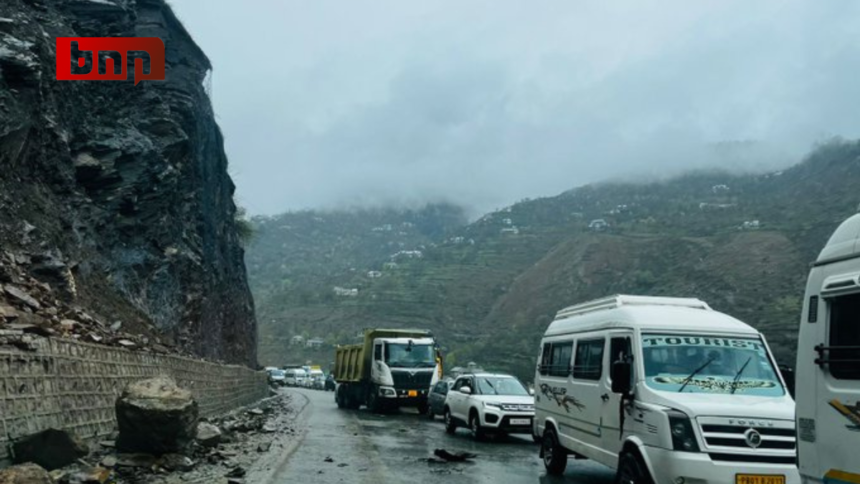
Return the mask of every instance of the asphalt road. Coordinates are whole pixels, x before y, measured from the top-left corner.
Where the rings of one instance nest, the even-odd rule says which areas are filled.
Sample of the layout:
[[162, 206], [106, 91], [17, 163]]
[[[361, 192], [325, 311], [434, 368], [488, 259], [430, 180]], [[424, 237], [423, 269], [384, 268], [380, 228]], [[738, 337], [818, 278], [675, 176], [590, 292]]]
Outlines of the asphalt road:
[[[332, 392], [291, 389], [287, 392], [301, 393], [310, 402], [305, 412], [306, 426], [303, 440], [275, 476], [274, 483], [415, 483], [434, 482], [457, 483], [551, 483], [608, 484], [613, 483], [613, 473], [600, 465], [585, 461], [570, 460], [566, 475], [562, 478], [547, 476], [538, 455], [538, 449], [529, 436], [516, 436], [476, 443], [466, 429], [459, 429], [454, 437], [446, 434], [440, 418], [432, 422], [410, 409], [387, 415], [376, 415], [365, 410], [353, 411], [337, 409]], [[427, 463], [437, 447], [451, 452], [466, 451], [478, 454], [473, 462], [452, 464]]]

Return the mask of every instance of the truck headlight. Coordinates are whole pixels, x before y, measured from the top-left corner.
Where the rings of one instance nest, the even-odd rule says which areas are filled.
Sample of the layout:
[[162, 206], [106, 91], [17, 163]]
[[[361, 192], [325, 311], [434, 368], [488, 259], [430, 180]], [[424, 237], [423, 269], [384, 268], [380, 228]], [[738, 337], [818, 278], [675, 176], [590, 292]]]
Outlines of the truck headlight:
[[681, 412], [672, 410], [667, 412], [669, 419], [670, 429], [673, 445], [673, 450], [687, 452], [698, 452], [700, 451], [692, 425], [688, 416]]

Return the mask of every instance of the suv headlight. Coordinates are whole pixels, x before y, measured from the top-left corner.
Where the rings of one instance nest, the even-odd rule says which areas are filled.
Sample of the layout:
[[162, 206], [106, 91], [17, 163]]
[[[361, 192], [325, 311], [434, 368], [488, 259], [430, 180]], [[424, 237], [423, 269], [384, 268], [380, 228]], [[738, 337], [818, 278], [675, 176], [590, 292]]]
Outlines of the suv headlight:
[[503, 408], [501, 404], [497, 403], [489, 402], [484, 402], [483, 405], [485, 407], [489, 407], [501, 410]]
[[679, 411], [672, 410], [667, 412], [669, 418], [670, 428], [674, 451], [693, 452], [698, 452], [700, 451], [693, 428], [691, 421], [687, 415]]

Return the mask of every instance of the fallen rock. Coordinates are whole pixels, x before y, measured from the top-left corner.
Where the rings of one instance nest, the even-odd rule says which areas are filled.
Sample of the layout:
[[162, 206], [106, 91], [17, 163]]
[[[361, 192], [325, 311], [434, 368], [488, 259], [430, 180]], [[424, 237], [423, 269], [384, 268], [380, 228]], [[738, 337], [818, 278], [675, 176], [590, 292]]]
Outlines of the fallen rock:
[[15, 286], [11, 285], [5, 285], [4, 288], [5, 293], [14, 299], [26, 305], [35, 310], [41, 309], [40, 303], [29, 294], [25, 291]]
[[196, 437], [198, 443], [206, 447], [216, 447], [222, 440], [222, 432], [218, 427], [212, 424], [204, 422], [202, 422], [197, 426]]
[[101, 467], [87, 467], [69, 473], [59, 480], [59, 484], [104, 484], [110, 481], [113, 473], [109, 470]]
[[179, 454], [165, 454], [160, 458], [156, 464], [158, 466], [169, 471], [174, 471], [187, 472], [192, 470], [195, 466], [195, 462], [186, 456]]
[[188, 448], [193, 441], [196, 434], [198, 419], [198, 406], [189, 391], [179, 388], [173, 380], [167, 377], [159, 377], [130, 384], [118, 399], [116, 405], [116, 412], [119, 434], [116, 444], [118, 449], [129, 452], [140, 452], [158, 455], [181, 452]]
[[267, 452], [271, 449], [271, 445], [273, 445], [269, 442], [263, 442], [258, 445], [257, 450], [259, 453], [263, 453]]
[[230, 478], [240, 478], [245, 476], [246, 472], [246, 470], [242, 467], [240, 466], [236, 466], [238, 467], [235, 467], [226, 474], [225, 477]]
[[115, 468], [116, 467], [118, 463], [118, 459], [114, 456], [106, 456], [101, 460], [100, 465], [106, 468], [111, 469]]
[[117, 457], [117, 467], [138, 468], [151, 468], [157, 463], [157, 459], [154, 455], [137, 453], [138, 454], [119, 454]]
[[29, 462], [37, 464], [47, 470], [55, 470], [69, 465], [88, 454], [88, 448], [75, 435], [69, 432], [55, 429], [50, 429], [22, 438], [13, 443], [12, 447], [16, 464]]
[[50, 474], [43, 468], [38, 465], [31, 463], [27, 463], [0, 470], [0, 484], [53, 484]]
[[14, 308], [7, 306], [0, 306], [0, 319], [12, 320], [18, 318], [18, 313]]
[[478, 456], [474, 453], [464, 452], [452, 453], [444, 449], [435, 449], [434, 454], [435, 456], [448, 462], [462, 462], [473, 459]]

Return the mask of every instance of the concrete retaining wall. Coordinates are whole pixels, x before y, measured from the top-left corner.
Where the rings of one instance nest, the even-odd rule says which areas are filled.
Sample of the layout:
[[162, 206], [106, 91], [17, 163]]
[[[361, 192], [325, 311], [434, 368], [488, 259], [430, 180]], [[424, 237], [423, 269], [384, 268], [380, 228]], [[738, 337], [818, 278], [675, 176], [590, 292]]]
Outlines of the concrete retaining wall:
[[37, 351], [21, 351], [14, 347], [0, 346], [0, 454], [0, 464], [9, 460], [8, 444], [19, 437], [49, 428], [67, 429], [86, 439], [97, 439], [114, 432], [116, 423], [114, 409], [116, 399], [128, 383], [158, 375], [170, 375], [182, 387], [192, 391], [199, 404], [201, 416], [213, 416], [257, 401], [269, 395], [265, 373], [244, 367], [221, 365], [182, 357], [159, 355], [77, 342], [73, 340], [38, 338], [33, 344]]

